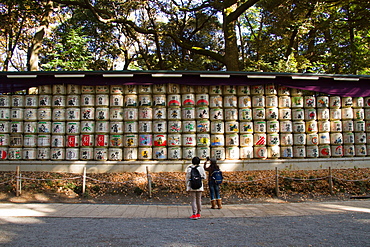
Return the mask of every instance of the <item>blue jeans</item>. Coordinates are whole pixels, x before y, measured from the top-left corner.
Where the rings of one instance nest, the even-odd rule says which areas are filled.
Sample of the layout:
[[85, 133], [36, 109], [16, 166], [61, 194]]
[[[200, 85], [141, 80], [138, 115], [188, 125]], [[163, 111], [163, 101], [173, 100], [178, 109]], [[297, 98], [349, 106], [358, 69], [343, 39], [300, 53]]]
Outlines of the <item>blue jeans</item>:
[[210, 196], [211, 200], [220, 199], [221, 199], [220, 194], [220, 189], [218, 183], [217, 185], [213, 179], [212, 179], [210, 180], [209, 180], [208, 184], [210, 192]]

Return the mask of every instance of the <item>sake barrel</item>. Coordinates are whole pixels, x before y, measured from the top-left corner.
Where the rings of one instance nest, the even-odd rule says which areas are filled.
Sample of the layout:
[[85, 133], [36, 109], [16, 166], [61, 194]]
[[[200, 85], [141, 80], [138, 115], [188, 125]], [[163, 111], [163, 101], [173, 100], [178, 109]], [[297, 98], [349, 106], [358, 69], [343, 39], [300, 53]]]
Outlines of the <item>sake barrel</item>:
[[124, 108], [123, 113], [124, 113], [123, 115], [123, 119], [126, 121], [133, 121], [138, 120], [138, 109], [136, 108]]
[[226, 121], [225, 124], [225, 133], [228, 134], [235, 133], [239, 133], [239, 122], [235, 121]]
[[51, 156], [50, 152], [50, 148], [37, 148], [37, 159], [40, 160], [50, 160]]
[[[10, 138], [9, 134], [0, 134], [0, 145], [1, 147], [8, 146], [9, 146], [10, 142]], [[36, 135], [32, 135], [30, 136], [34, 136]], [[29, 135], [24, 135], [27, 136]]]
[[168, 141], [167, 145], [170, 146], [181, 146], [182, 144], [182, 135], [180, 134], [168, 134], [167, 139], [168, 137]]
[[281, 146], [280, 149], [280, 157], [286, 159], [293, 158], [293, 147], [291, 146]]
[[[66, 120], [69, 121], [80, 121], [81, 119], [81, 109], [79, 108], [67, 108], [65, 112], [66, 116]], [[58, 121], [60, 121], [59, 119]]]
[[279, 96], [278, 99], [278, 107], [281, 108], [291, 108], [291, 97], [289, 96]]
[[268, 155], [267, 151], [267, 147], [265, 146], [258, 146], [260, 147], [255, 147], [253, 148], [254, 152], [253, 153], [253, 157], [259, 159], [266, 159]]
[[265, 108], [253, 108], [252, 113], [253, 111], [253, 119], [256, 120], [264, 120], [266, 117], [266, 113]]
[[240, 96], [238, 99], [238, 104], [239, 108], [250, 108], [251, 106], [251, 97], [247, 95], [245, 96]]
[[108, 151], [108, 160], [115, 161], [121, 161], [123, 157], [123, 153], [122, 148], [109, 148]]
[[338, 120], [333, 120], [335, 121], [331, 121], [330, 124], [330, 131], [333, 132], [342, 132], [343, 130], [342, 125], [342, 121]]
[[41, 121], [37, 123], [37, 127], [38, 133], [51, 133], [51, 122], [49, 121]]
[[254, 132], [259, 133], [265, 133], [267, 129], [267, 125], [266, 121], [256, 121], [252, 122], [255, 124], [253, 126]]
[[304, 111], [305, 116], [305, 120], [316, 120], [317, 118], [317, 116], [316, 109], [312, 108], [305, 108]]
[[267, 108], [277, 108], [278, 106], [278, 97], [274, 95], [268, 95], [267, 97], [266, 95], [265, 102], [267, 104], [265, 104]]
[[238, 107], [238, 99], [236, 95], [227, 95], [225, 96], [224, 97], [224, 102], [223, 100], [224, 105], [222, 105], [226, 108], [234, 108]]
[[217, 160], [225, 160], [226, 157], [225, 152], [225, 148], [221, 147], [211, 147], [211, 156], [209, 157], [213, 157]]
[[124, 96], [119, 94], [111, 94], [110, 97], [110, 106], [113, 107], [123, 107], [124, 105]]
[[127, 107], [135, 107], [139, 104], [138, 103], [137, 95], [133, 95], [129, 94], [131, 95], [125, 95], [124, 100], [124, 106]]
[[331, 127], [330, 125], [331, 125], [330, 121], [318, 121], [318, 131], [321, 132], [329, 132]]
[[330, 145], [319, 145], [319, 157], [322, 158], [329, 158], [331, 155], [331, 149]]
[[293, 148], [293, 157], [296, 158], [305, 158], [306, 156], [306, 150], [305, 146], [300, 146], [294, 145]]
[[9, 123], [10, 127], [10, 132], [15, 134], [19, 133], [19, 134], [23, 133], [23, 122], [17, 121], [13, 121]]
[[363, 108], [364, 106], [364, 98], [362, 97], [354, 97], [353, 100], [353, 108]]
[[90, 147], [88, 148], [81, 148], [79, 154], [80, 159], [83, 160], [93, 160], [94, 158], [94, 148], [90, 148]]
[[[51, 138], [51, 147], [64, 147], [65, 145], [65, 136], [63, 135], [52, 135]], [[36, 137], [35, 140], [36, 142]]]
[[330, 133], [330, 144], [336, 145], [340, 145], [343, 144], [343, 137], [342, 133]]
[[224, 85], [223, 88], [223, 94], [226, 95], [231, 95], [236, 94], [237, 90], [237, 86], [233, 85]]
[[318, 108], [317, 111], [317, 119], [320, 120], [329, 120], [330, 118], [330, 112], [328, 108]]
[[142, 147], [138, 149], [138, 159], [141, 160], [148, 160], [152, 159], [152, 148], [146, 147]]
[[341, 100], [340, 96], [330, 96], [329, 99], [329, 107], [332, 108], [340, 108], [341, 104]]
[[264, 107], [266, 106], [265, 101], [265, 96], [261, 95], [256, 95], [252, 96], [252, 107], [254, 107], [259, 108]]
[[40, 134], [42, 135], [38, 135], [37, 140], [37, 146], [40, 147], [50, 147], [51, 142], [50, 144], [51, 137], [52, 136], [48, 135]]
[[306, 144], [309, 145], [318, 145], [319, 143], [319, 137], [317, 133], [310, 133], [312, 134], [307, 134], [306, 137]]
[[37, 156], [38, 156], [37, 153], [38, 153], [36, 148], [23, 148], [22, 151], [22, 156], [23, 160], [36, 160]]
[[343, 132], [343, 144], [353, 144], [355, 143], [354, 134], [355, 133], [349, 132]]
[[95, 147], [108, 147], [109, 143], [109, 135], [107, 134], [96, 134], [95, 137]]
[[367, 151], [366, 146], [365, 144], [356, 144], [355, 147], [355, 156], [358, 157], [363, 157], [367, 155]]
[[198, 133], [202, 133], [209, 132], [211, 128], [210, 126], [211, 122], [208, 120], [200, 120], [196, 121], [196, 132]]
[[153, 140], [154, 146], [167, 146], [167, 135], [165, 134], [153, 134]]
[[123, 147], [123, 135], [110, 135], [109, 138], [109, 147]]
[[226, 134], [225, 137], [225, 145], [228, 147], [235, 146], [239, 146], [239, 134], [235, 134], [235, 133], [233, 134]]
[[280, 147], [278, 146], [271, 146], [267, 147], [268, 158], [271, 159], [275, 159], [280, 158]]
[[240, 150], [240, 156], [239, 154], [240, 159], [244, 160], [248, 159], [252, 159], [253, 157], [253, 147], [251, 146], [249, 147], [240, 147], [239, 152]]
[[[24, 122], [24, 133], [37, 133], [38, 129], [37, 128], [37, 122]], [[2, 133], [8, 133], [10, 130], [9, 124], [6, 124], [0, 123], [0, 130], [4, 130], [2, 131], [0, 131]]]
[[279, 125], [280, 127], [280, 132], [283, 133], [289, 133], [293, 131], [292, 125], [292, 121], [280, 121]]
[[296, 133], [294, 134], [293, 135], [293, 139], [294, 145], [306, 145], [306, 134], [302, 133]]
[[348, 96], [346, 97], [342, 97], [341, 105], [343, 108], [348, 107], [353, 107], [353, 101], [352, 97], [348, 97]]
[[138, 122], [136, 121], [125, 121], [124, 124], [124, 133], [138, 133]]
[[23, 143], [23, 135], [19, 134], [11, 134], [9, 137], [9, 146], [12, 147], [22, 147]]
[[114, 121], [110, 121], [112, 122], [109, 122], [110, 128], [110, 133], [113, 134], [122, 134], [123, 132], [123, 122], [117, 121], [118, 122]]
[[22, 158], [22, 148], [18, 148], [18, 147], [16, 148], [8, 148], [8, 157], [7, 155], [8, 160], [21, 160]]
[[152, 93], [152, 89], [151, 85], [141, 84], [143, 85], [139, 85], [138, 88], [138, 93], [141, 94], [150, 94]]
[[170, 94], [177, 94], [181, 92], [181, 88], [180, 84], [170, 83], [168, 83], [167, 86], [167, 92]]
[[127, 84], [125, 85], [124, 86], [124, 93], [127, 94], [137, 94], [138, 92], [138, 90], [137, 85], [131, 84]]
[[94, 135], [88, 134], [81, 134], [80, 137], [80, 146], [83, 147], [93, 147], [94, 145], [95, 138]]
[[67, 95], [74, 94], [81, 94], [81, 87], [80, 85], [68, 84], [67, 83], [67, 87], [66, 91]]
[[319, 137], [319, 144], [323, 144], [322, 145], [326, 144], [330, 144], [330, 133], [328, 132], [320, 132], [322, 133], [318, 133]]
[[141, 147], [152, 146], [153, 144], [153, 138], [152, 134], [139, 134], [139, 146]]
[[66, 107], [66, 96], [64, 95], [53, 95], [52, 98], [52, 107]]
[[238, 147], [232, 146], [234, 147], [226, 147], [225, 150], [226, 154], [225, 152], [225, 158], [229, 160], [238, 160], [240, 155], [240, 152], [239, 147]]
[[303, 101], [304, 101], [302, 96], [293, 96], [291, 99], [291, 107], [294, 108], [301, 108], [305, 105], [303, 105]]
[[[114, 108], [110, 108], [109, 113], [109, 119], [112, 121], [119, 121], [124, 119], [124, 109], [120, 107], [116, 107]], [[136, 118], [137, 119], [135, 115], [135, 111], [134, 110], [133, 115], [134, 113], [133, 118]]]
[[200, 106], [198, 107], [205, 106], [209, 106], [209, 95], [207, 94], [196, 94], [195, 97], [196, 106]]
[[81, 120], [94, 120], [95, 118], [95, 108], [91, 107], [82, 107], [80, 111], [81, 115], [80, 116]]
[[153, 106], [160, 107], [162, 107], [166, 106], [166, 95], [153, 95]]
[[316, 97], [311, 95], [312, 96], [304, 96], [304, 108], [315, 108], [316, 106]]
[[173, 160], [177, 160], [182, 158], [182, 151], [181, 147], [168, 147], [168, 159]]
[[[0, 133], [8, 133], [10, 132], [10, 128], [9, 123], [8, 121], [0, 121]], [[25, 128], [28, 123], [27, 121], [25, 124], [24, 122], [24, 126]]]
[[[81, 129], [81, 133], [83, 134], [87, 133], [85, 134], [95, 133], [95, 121], [81, 121], [80, 125]], [[99, 121], [98, 124], [100, 124]]]
[[355, 144], [366, 144], [366, 133], [364, 132], [355, 132], [354, 135], [355, 140]]
[[292, 119], [297, 121], [298, 120], [303, 120], [304, 118], [304, 109], [298, 108], [294, 109], [292, 109]]
[[249, 133], [253, 133], [253, 122], [239, 122], [239, 127], [241, 135], [242, 134]]
[[[350, 107], [346, 107], [348, 108], [341, 108], [341, 118], [345, 120], [349, 120], [354, 118], [353, 109]], [[360, 118], [360, 119], [364, 119], [362, 118], [364, 117]]]
[[353, 145], [343, 145], [343, 153], [345, 157], [351, 157], [355, 156], [355, 146]]
[[306, 146], [306, 154], [308, 158], [318, 158], [319, 156], [319, 147], [316, 145], [312, 145], [310, 146]]
[[325, 108], [329, 107], [329, 97], [327, 96], [318, 96], [317, 99], [317, 108]]
[[253, 145], [253, 134], [243, 134], [239, 136], [240, 140], [240, 146], [243, 147], [252, 147]]
[[94, 160], [99, 161], [106, 161], [108, 158], [108, 149], [106, 148], [94, 148]]
[[183, 133], [195, 133], [196, 131], [196, 121], [192, 120], [185, 120], [187, 121], [183, 121], [182, 124], [183, 129]]
[[211, 108], [210, 113], [210, 119], [211, 121], [222, 120], [224, 119], [224, 115], [223, 110], [222, 108]]
[[163, 160], [167, 159], [167, 148], [165, 147], [154, 147], [153, 150], [153, 158], [157, 160]]
[[279, 127], [280, 129], [279, 122], [280, 121], [267, 121], [266, 130], [267, 133], [270, 133], [279, 132]]
[[123, 151], [124, 157], [123, 155], [124, 160], [137, 160], [138, 158], [138, 149], [136, 148], [124, 148]]
[[53, 160], [64, 160], [65, 158], [65, 149], [63, 148], [51, 148], [50, 151], [50, 159]]
[[221, 121], [212, 121], [210, 125], [211, 125], [211, 133], [214, 134], [223, 134], [225, 131], [225, 122]]
[[249, 121], [253, 119], [252, 117], [253, 113], [252, 115], [252, 109], [248, 108], [242, 108], [244, 109], [239, 109], [239, 120], [242, 121]]
[[38, 108], [37, 116], [38, 120], [50, 121], [51, 119], [51, 112], [52, 112], [51, 108]]
[[266, 145], [266, 134], [262, 133], [255, 133], [253, 136], [254, 147], [255, 146], [262, 146]]
[[[106, 107], [100, 107], [95, 109], [95, 120], [102, 121], [104, 121], [109, 120], [110, 114], [110, 109]], [[126, 107], [125, 109], [127, 109]]]
[[124, 147], [128, 147], [132, 148], [134, 147], [138, 147], [138, 140], [139, 142], [138, 135], [136, 134], [125, 134], [123, 137], [123, 145]]
[[284, 134], [280, 134], [280, 145], [283, 146], [289, 146], [293, 145], [293, 134], [289, 133], [282, 133]]
[[95, 86], [83, 85], [81, 87], [81, 93], [84, 94], [94, 94], [95, 92]]
[[356, 108], [354, 109], [353, 110], [353, 119], [360, 120], [366, 119], [365, 118], [365, 116], [364, 109], [360, 108]]
[[[66, 109], [62, 108], [54, 108], [52, 111], [52, 121], [65, 121], [66, 119]], [[80, 116], [81, 115], [78, 115], [78, 119]]]
[[182, 150], [182, 155], [183, 159], [191, 160], [192, 158], [196, 156], [196, 147], [183, 147]]
[[152, 133], [152, 121], [139, 121], [138, 126], [140, 134], [141, 133]]
[[209, 88], [209, 94], [212, 95], [218, 94], [222, 94], [222, 86], [216, 85], [211, 85]]
[[10, 109], [8, 108], [0, 108], [0, 120], [9, 120], [10, 118]]
[[190, 120], [195, 119], [195, 108], [193, 107], [184, 107], [186, 108], [182, 108], [182, 119], [186, 120]]
[[210, 98], [210, 107], [213, 108], [218, 108], [223, 106], [223, 97], [220, 95], [211, 95]]
[[66, 125], [66, 134], [80, 134], [80, 122], [67, 122]]
[[267, 135], [267, 145], [271, 146], [275, 146], [280, 145], [280, 141], [279, 134], [275, 133], [270, 133], [268, 134]]
[[341, 145], [331, 145], [331, 156], [334, 157], [342, 157], [344, 154], [343, 146]]
[[249, 85], [238, 85], [237, 88], [237, 95], [249, 95], [251, 94], [251, 90]]
[[211, 151], [210, 147], [197, 147], [196, 150], [196, 155], [201, 159], [207, 159], [205, 158], [210, 157], [211, 153]]
[[292, 116], [291, 109], [287, 108], [282, 108], [278, 110], [278, 116], [279, 120], [291, 120]]
[[17, 108], [20, 107], [24, 107], [24, 95], [20, 95], [17, 94], [13, 95], [12, 95], [10, 99], [10, 103], [11, 107]]
[[330, 120], [341, 120], [341, 109], [337, 108], [339, 109], [335, 108], [331, 108], [330, 111]]
[[[196, 137], [196, 146], [201, 147], [211, 146], [210, 145], [210, 135], [208, 134], [197, 134]], [[187, 138], [184, 138], [183, 140], [189, 143]], [[187, 146], [185, 143], [184, 146]], [[190, 143], [193, 144], [193, 142]], [[226, 140], [227, 142], [227, 137]], [[195, 145], [190, 145], [193, 146]]]
[[53, 94], [66, 94], [66, 86], [63, 84], [53, 84], [52, 86], [52, 90]]
[[12, 108], [10, 111], [10, 119], [14, 121], [23, 121], [24, 117], [23, 116], [23, 108]]
[[153, 94], [163, 94], [167, 92], [166, 85], [168, 84], [154, 84], [152, 90], [153, 90]]
[[364, 111], [364, 119], [366, 120], [370, 120], [370, 108], [365, 108]]
[[97, 95], [102, 94], [109, 94], [109, 86], [105, 85], [97, 85], [95, 88], [95, 92]]
[[251, 94], [254, 95], [263, 95], [264, 93], [264, 86], [262, 85], [252, 85], [250, 86], [251, 92]]
[[38, 103], [39, 107], [51, 107], [52, 103], [52, 96], [50, 95], [39, 95], [38, 99]]
[[158, 120], [165, 120], [167, 118], [166, 113], [166, 108], [161, 108], [155, 107], [157, 108], [153, 108], [153, 119]]
[[144, 107], [148, 107], [152, 106], [152, 97], [151, 95], [143, 94], [138, 96], [138, 105]]
[[279, 117], [278, 112], [279, 114], [278, 108], [274, 107], [276, 108], [266, 108], [265, 113], [266, 111], [266, 119], [269, 120], [278, 119], [278, 115]]
[[4, 107], [9, 108], [11, 103], [10, 104], [11, 99], [9, 95], [5, 95], [4, 94], [0, 95], [0, 107]]
[[65, 142], [65, 146], [70, 148], [77, 147], [75, 148], [79, 147], [80, 139], [80, 135], [66, 135]]
[[301, 133], [305, 132], [305, 122], [303, 121], [293, 121], [292, 123], [293, 129], [293, 133]]
[[170, 108], [166, 109], [168, 110], [168, 120], [180, 120], [181, 118], [181, 113], [182, 109], [180, 108]]
[[317, 121], [307, 121], [305, 122], [306, 128], [306, 132], [309, 133], [314, 133], [318, 131], [318, 128]]
[[153, 119], [153, 112], [152, 108], [144, 107], [138, 109], [138, 119], [141, 120], [149, 120]]
[[278, 90], [278, 95], [282, 96], [286, 95], [290, 95], [291, 94], [290, 92], [290, 88], [285, 86], [279, 85]]
[[211, 134], [211, 146], [214, 147], [224, 146], [225, 144], [225, 140], [224, 135], [220, 134]]
[[231, 109], [225, 109], [225, 112], [224, 117], [226, 121], [233, 120], [237, 120], [238, 118], [238, 109], [234, 108], [229, 108]]
[[265, 84], [265, 94], [268, 95], [276, 95], [277, 93], [277, 85], [276, 85], [272, 83], [270, 84]]
[[25, 95], [24, 104], [25, 102], [25, 107], [33, 108], [37, 108], [39, 104], [39, 102], [38, 95]]
[[366, 129], [365, 121], [359, 120], [355, 120], [354, 123], [354, 131], [357, 132], [364, 132]]
[[181, 105], [181, 95], [179, 94], [171, 94], [173, 95], [168, 95], [167, 98], [167, 106], [172, 107], [180, 107]]
[[168, 121], [168, 133], [181, 133], [182, 129], [182, 122], [180, 121]]
[[195, 94], [182, 94], [182, 106], [186, 107], [189, 106], [194, 106], [195, 104]]
[[365, 124], [365, 128], [366, 132], [370, 132], [370, 121], [366, 121]]

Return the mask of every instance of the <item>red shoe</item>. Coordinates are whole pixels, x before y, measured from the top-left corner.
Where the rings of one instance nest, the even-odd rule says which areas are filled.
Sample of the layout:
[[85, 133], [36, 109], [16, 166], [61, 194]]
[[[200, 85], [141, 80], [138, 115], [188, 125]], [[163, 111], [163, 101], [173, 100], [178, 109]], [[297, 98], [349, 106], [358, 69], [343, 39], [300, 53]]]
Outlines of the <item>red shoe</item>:
[[196, 218], [198, 219], [202, 216], [199, 214], [200, 213], [196, 214]]
[[196, 214], [192, 214], [194, 215], [190, 216], [190, 219], [195, 220], [197, 220], [198, 219]]

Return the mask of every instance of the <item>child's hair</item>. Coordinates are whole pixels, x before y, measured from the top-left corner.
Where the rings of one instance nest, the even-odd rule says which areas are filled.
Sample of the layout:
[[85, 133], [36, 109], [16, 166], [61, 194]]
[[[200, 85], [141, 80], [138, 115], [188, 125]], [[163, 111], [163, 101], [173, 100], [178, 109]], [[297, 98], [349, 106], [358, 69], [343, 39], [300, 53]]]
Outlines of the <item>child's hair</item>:
[[192, 164], [197, 165], [201, 164], [200, 163], [200, 158], [198, 157], [193, 157], [192, 162]]
[[211, 165], [210, 166], [214, 168], [212, 169], [219, 169], [219, 166], [217, 164], [217, 159], [215, 158], [211, 158], [210, 161]]

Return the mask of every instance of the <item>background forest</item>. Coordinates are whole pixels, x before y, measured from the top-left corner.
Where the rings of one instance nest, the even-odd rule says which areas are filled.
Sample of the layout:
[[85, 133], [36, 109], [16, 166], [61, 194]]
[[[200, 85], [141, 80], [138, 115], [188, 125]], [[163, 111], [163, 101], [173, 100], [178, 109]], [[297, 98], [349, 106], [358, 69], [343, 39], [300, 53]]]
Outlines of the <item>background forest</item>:
[[339, 74], [370, 74], [370, 1], [359, 0], [206, 0], [21, 0], [0, 0], [0, 71], [55, 71], [88, 70], [124, 70], [128, 69], [151, 70], [210, 70], [284, 72]]

